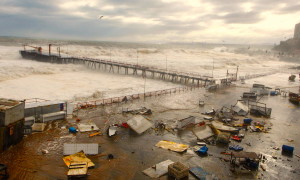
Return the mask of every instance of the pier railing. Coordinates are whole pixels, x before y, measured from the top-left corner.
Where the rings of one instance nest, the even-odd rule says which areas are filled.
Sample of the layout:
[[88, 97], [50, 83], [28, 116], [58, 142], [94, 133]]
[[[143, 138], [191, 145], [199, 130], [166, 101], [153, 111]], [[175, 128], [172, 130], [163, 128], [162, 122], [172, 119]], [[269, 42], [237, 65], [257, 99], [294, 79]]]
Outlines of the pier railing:
[[252, 74], [248, 74], [243, 76], [239, 76], [240, 81], [241, 80], [244, 79], [244, 80], [256, 78], [270, 75], [277, 73], [278, 72], [268, 72], [266, 73]]
[[203, 87], [201, 86], [193, 86], [189, 87], [185, 86], [187, 87], [179, 87], [161, 90], [154, 91], [142, 93], [133, 94], [129, 95], [122, 96], [109, 98], [82, 102], [75, 104], [75, 110], [90, 108], [94, 108], [100, 106], [105, 106], [115, 104], [119, 104], [140, 99], [144, 99], [148, 97], [155, 97], [163, 95], [172, 94], [189, 91], [191, 91]]
[[33, 51], [25, 51], [19, 51], [23, 58], [35, 60], [44, 62], [64, 64], [70, 63], [77, 64], [83, 64], [92, 69], [97, 69], [107, 71], [114, 73], [116, 72], [120, 74], [142, 76], [146, 78], [150, 77], [153, 78], [158, 78], [162, 80], [188, 85], [193, 85], [202, 86], [204, 83], [204, 86], [215, 81], [212, 77], [206, 75], [202, 75], [197, 73], [191, 73], [181, 72], [177, 71], [145, 66], [127, 63], [108, 60], [90, 58], [82, 57], [58, 56], [54, 54], [47, 54], [39, 52]]

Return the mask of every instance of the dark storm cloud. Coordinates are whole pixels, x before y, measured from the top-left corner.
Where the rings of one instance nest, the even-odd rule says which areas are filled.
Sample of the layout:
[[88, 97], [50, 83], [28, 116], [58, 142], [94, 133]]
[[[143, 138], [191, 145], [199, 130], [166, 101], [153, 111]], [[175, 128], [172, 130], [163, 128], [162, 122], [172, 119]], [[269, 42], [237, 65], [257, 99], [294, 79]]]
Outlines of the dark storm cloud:
[[288, 13], [299, 12], [300, 10], [300, 3], [293, 5], [287, 5], [287, 6], [282, 8], [278, 10], [280, 14], [281, 13]]
[[[163, 36], [169, 33], [176, 34], [180, 37], [195, 31], [201, 31], [208, 28], [214, 28], [210, 25], [217, 20], [225, 25], [230, 24], [241, 27], [254, 24], [260, 22], [265, 19], [264, 14], [266, 12], [281, 14], [295, 13], [299, 11], [300, 5], [297, 0], [288, 0], [284, 1], [280, 0], [236, 0], [224, 1], [218, 0], [202, 1], [206, 3], [196, 7], [194, 7], [184, 2], [164, 2], [161, 0], [116, 0], [82, 1], [81, 5], [75, 4], [79, 1], [59, 0], [46, 1], [36, 0], [2, 0], [0, 3], [0, 20], [1, 26], [0, 31], [0, 35], [38, 36], [61, 37], [83, 39], [97, 39], [106, 38], [117, 39], [123, 37], [148, 36], [159, 35]], [[74, 6], [69, 7], [60, 5], [67, 2], [75, 3]], [[245, 8], [245, 3], [251, 4], [249, 9]], [[105, 17], [100, 20], [96, 18], [100, 15]]]
[[22, 12], [20, 12], [21, 14], [34, 15], [32, 14], [43, 16], [51, 14], [55, 14], [57, 12], [58, 8], [57, 9], [57, 4], [55, 4], [55, 1], [50, 2], [46, 1], [32, 0], [5, 0], [2, 2], [0, 2], [0, 5], [3, 7], [7, 6], [8, 7], [13, 7], [22, 8]]
[[[125, 1], [111, 0], [106, 2], [116, 7], [118, 11], [104, 10], [99, 9], [96, 7], [89, 7], [85, 6], [80, 8], [83, 12], [92, 12], [93, 16], [100, 15], [104, 15], [104, 22], [107, 15], [108, 17], [113, 16], [134, 17], [141, 17], [147, 21], [147, 19], [152, 20], [159, 22], [155, 27], [148, 25], [144, 32], [151, 30], [156, 32], [159, 31], [163, 32], [170, 31], [179, 31], [177, 32], [187, 31], [193, 29], [204, 28], [197, 25], [198, 21], [196, 20], [183, 20], [179, 15], [174, 19], [169, 19], [169, 15], [178, 14], [181, 12], [186, 12], [186, 6], [176, 3], [163, 3], [157, 0], [151, 1], [151, 6], [148, 1], [142, 0], [136, 1], [130, 0], [132, 1]], [[143, 24], [139, 25], [134, 23], [126, 27], [133, 26], [140, 29]], [[111, 21], [115, 21], [115, 23], [124, 23], [117, 20], [109, 20]]]

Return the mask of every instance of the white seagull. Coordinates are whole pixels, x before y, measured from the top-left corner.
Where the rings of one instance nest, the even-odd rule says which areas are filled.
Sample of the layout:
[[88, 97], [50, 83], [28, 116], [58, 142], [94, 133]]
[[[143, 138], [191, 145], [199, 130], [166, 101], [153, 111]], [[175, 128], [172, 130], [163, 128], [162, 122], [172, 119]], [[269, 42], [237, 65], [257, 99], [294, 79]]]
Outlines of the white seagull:
[[102, 16], [99, 16], [98, 19], [102, 19], [103, 18], [103, 14]]

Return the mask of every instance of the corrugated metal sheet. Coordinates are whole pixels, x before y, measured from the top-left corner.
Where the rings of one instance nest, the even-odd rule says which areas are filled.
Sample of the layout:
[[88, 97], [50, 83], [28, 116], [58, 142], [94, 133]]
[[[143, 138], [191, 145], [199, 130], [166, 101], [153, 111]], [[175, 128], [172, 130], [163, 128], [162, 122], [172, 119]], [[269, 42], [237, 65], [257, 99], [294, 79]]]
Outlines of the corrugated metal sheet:
[[132, 129], [139, 134], [143, 133], [144, 132], [152, 126], [152, 123], [143, 117], [144, 116], [138, 115], [140, 116], [135, 116], [131, 119], [127, 121], [127, 123], [130, 127]]
[[65, 155], [69, 155], [77, 153], [81, 151], [82, 151], [86, 154], [94, 155], [99, 153], [99, 145], [96, 143], [80, 144], [71, 144], [65, 143], [64, 146], [63, 154]]

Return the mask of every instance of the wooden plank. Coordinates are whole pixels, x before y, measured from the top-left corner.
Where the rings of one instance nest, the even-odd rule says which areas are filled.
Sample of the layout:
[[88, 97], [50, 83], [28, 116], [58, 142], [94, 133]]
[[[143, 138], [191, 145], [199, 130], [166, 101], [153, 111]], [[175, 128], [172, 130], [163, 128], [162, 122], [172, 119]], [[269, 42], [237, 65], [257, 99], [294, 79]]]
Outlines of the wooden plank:
[[69, 170], [67, 174], [69, 176], [78, 176], [87, 175], [87, 173], [88, 167], [87, 162], [72, 162], [69, 166]]

